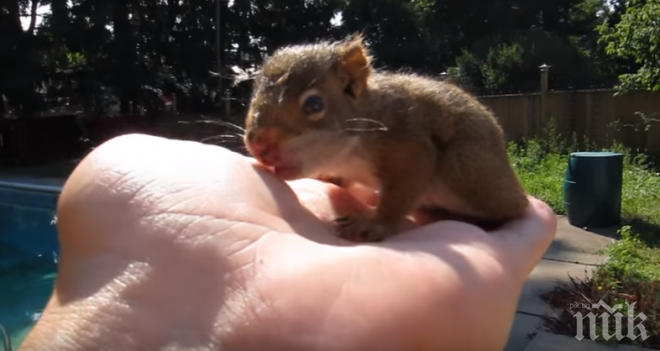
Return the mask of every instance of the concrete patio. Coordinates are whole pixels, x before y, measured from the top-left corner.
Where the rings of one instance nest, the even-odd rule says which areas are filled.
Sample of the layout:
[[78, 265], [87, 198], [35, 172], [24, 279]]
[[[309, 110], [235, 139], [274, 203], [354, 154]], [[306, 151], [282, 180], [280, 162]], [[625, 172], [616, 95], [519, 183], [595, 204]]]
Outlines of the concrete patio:
[[552, 314], [552, 310], [538, 295], [554, 288], [559, 281], [570, 282], [570, 277], [579, 278], [585, 278], [596, 267], [604, 262], [606, 258], [597, 254], [600, 249], [613, 242], [616, 232], [616, 228], [599, 230], [599, 234], [587, 231], [571, 226], [565, 217], [559, 215], [557, 232], [555, 239], [542, 260], [530, 275], [524, 288], [519, 301], [516, 317], [507, 346], [503, 351], [562, 351], [566, 350], [585, 351], [606, 351], [610, 350], [625, 351], [641, 351], [646, 349], [624, 346], [597, 343], [586, 339], [579, 341], [574, 337], [551, 334], [543, 331], [541, 315]]

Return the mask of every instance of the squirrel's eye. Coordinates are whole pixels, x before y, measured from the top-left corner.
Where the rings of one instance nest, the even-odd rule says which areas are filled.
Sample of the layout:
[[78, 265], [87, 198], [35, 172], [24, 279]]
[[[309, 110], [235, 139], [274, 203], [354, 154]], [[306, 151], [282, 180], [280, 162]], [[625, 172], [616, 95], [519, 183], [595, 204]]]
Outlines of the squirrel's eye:
[[304, 103], [304, 109], [305, 113], [310, 114], [314, 114], [323, 111], [324, 107], [323, 101], [321, 97], [317, 95], [312, 95], [307, 98]]

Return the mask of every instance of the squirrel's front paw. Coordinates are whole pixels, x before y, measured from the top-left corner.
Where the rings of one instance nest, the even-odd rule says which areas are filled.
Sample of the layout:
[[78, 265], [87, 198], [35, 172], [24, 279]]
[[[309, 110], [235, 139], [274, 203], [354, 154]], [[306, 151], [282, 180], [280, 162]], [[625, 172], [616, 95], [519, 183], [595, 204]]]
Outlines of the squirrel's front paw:
[[356, 215], [349, 215], [335, 220], [336, 229], [340, 238], [356, 242], [377, 242], [381, 241], [390, 234], [390, 230], [384, 225], [372, 220]]
[[322, 175], [319, 176], [315, 178], [318, 180], [324, 182], [333, 184], [339, 187], [343, 187], [344, 185], [344, 181], [342, 178], [334, 176]]

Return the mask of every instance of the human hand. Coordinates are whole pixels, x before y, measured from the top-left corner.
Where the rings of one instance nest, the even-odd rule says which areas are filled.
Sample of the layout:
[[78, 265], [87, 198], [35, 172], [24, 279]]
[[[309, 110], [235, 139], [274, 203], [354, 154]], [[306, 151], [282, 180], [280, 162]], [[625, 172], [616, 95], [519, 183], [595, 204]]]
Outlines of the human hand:
[[333, 185], [309, 180], [286, 183], [253, 165], [252, 160], [219, 147], [132, 134], [111, 140], [85, 158], [67, 181], [60, 198], [57, 222], [60, 240], [59, 272], [54, 293], [36, 326], [23, 343], [21, 350], [75, 351], [92, 350], [430, 350], [475, 351], [502, 350], [507, 340], [523, 283], [553, 239], [556, 224], [553, 212], [543, 203], [533, 198], [525, 219], [508, 224], [499, 231], [487, 233], [465, 223], [446, 221], [418, 227], [379, 243], [358, 245], [336, 238], [329, 223], [333, 218], [357, 210], [365, 210], [365, 205]]

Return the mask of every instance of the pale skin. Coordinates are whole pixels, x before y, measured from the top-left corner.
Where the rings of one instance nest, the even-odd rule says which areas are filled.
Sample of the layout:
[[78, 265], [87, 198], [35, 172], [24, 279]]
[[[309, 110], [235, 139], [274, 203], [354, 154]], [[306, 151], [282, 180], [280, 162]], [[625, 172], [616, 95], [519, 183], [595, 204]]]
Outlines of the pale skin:
[[61, 245], [59, 278], [43, 316], [20, 348], [25, 351], [140, 350], [308, 350], [312, 351], [357, 350], [408, 350], [501, 351], [507, 340], [523, 283], [552, 241], [556, 226], [554, 214], [543, 202], [533, 199], [525, 217], [491, 234], [460, 222], [411, 223], [409, 230], [376, 244], [355, 244], [335, 238], [330, 222], [333, 218], [367, 206], [331, 184], [308, 180], [287, 183], [254, 166], [254, 161], [219, 147], [131, 134], [109, 141], [88, 155], [73, 173], [63, 189], [58, 210], [58, 227]]

